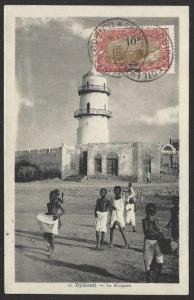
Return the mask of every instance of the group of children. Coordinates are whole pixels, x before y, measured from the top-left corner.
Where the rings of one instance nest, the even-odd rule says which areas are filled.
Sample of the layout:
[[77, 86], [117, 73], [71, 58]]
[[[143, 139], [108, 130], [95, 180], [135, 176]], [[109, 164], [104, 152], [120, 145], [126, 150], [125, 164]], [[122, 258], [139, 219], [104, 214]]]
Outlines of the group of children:
[[[104, 187], [100, 191], [100, 196], [102, 197], [97, 200], [95, 210], [95, 218], [96, 238], [97, 242], [96, 247], [97, 250], [103, 250], [104, 244], [104, 236], [107, 231], [108, 218], [108, 214], [110, 211], [110, 218], [109, 222], [110, 228], [110, 242], [109, 247], [113, 247], [113, 237], [115, 228], [119, 229], [124, 241], [124, 248], [129, 248], [129, 245], [127, 241], [125, 229], [125, 224], [131, 224], [133, 228], [133, 232], [136, 232], [135, 225], [135, 213], [136, 209], [135, 202], [135, 193], [132, 186], [130, 182], [128, 189], [122, 192], [121, 186], [114, 186], [114, 199], [107, 198], [107, 191]], [[101, 241], [100, 238], [100, 232], [101, 234]]]
[[[115, 229], [119, 230], [124, 241], [124, 245], [123, 248], [128, 249], [130, 248], [126, 235], [126, 224], [131, 224], [134, 232], [136, 232], [136, 226], [135, 213], [136, 209], [135, 200], [135, 194], [130, 181], [128, 187], [128, 188], [122, 191], [121, 186], [114, 186], [114, 197], [112, 198], [108, 197], [106, 188], [102, 188], [100, 191], [100, 198], [96, 200], [95, 213], [96, 247], [96, 250], [103, 250], [104, 246], [104, 240], [108, 225], [110, 226], [110, 240], [109, 247], [113, 247], [113, 238]], [[146, 217], [142, 220], [142, 224], [144, 235], [143, 257], [144, 261], [146, 282], [150, 282], [150, 271], [154, 268], [156, 271], [156, 282], [159, 282], [163, 261], [163, 254], [160, 248], [159, 240], [161, 233], [158, 220], [156, 217], [156, 207], [154, 203], [147, 203], [145, 211]], [[62, 205], [63, 201], [63, 192], [61, 198], [59, 190], [50, 191], [50, 200], [47, 204], [48, 210], [46, 214], [39, 214], [37, 218], [43, 233], [44, 242], [48, 248], [48, 256], [50, 257], [54, 250], [54, 235], [58, 234], [58, 230], [61, 225], [60, 217], [65, 213], [65, 211]], [[171, 211], [171, 216], [167, 226], [169, 230], [171, 241], [178, 245], [179, 233], [179, 199], [176, 195], [174, 198], [174, 205]]]
[[[136, 206], [135, 203], [135, 193], [130, 182], [127, 190], [122, 190], [120, 186], [114, 186], [114, 195], [113, 199], [107, 198], [107, 191], [104, 187], [100, 191], [100, 198], [97, 200], [95, 210], [96, 245], [96, 250], [103, 250], [104, 244], [104, 237], [107, 230], [107, 225], [110, 224], [110, 240], [109, 247], [113, 247], [113, 235], [115, 228], [119, 229], [124, 241], [124, 249], [130, 248], [127, 240], [125, 228], [127, 224], [131, 224], [133, 228], [133, 232], [136, 232], [135, 225], [136, 224], [135, 217]], [[146, 282], [150, 282], [150, 273], [152, 270], [156, 271], [156, 277], [155, 281], [159, 282], [163, 261], [163, 254], [160, 245], [161, 239], [165, 240], [166, 245], [169, 241], [170, 250], [178, 253], [179, 229], [179, 197], [174, 195], [173, 199], [174, 205], [171, 209], [171, 216], [167, 226], [169, 233], [170, 239], [165, 239], [163, 234], [160, 229], [159, 222], [156, 216], [156, 207], [154, 203], [147, 203], [145, 211], [145, 217], [142, 221], [142, 225], [144, 234], [143, 258], [144, 260]], [[108, 223], [108, 212], [110, 212], [110, 220]], [[101, 233], [101, 239], [99, 238]]]

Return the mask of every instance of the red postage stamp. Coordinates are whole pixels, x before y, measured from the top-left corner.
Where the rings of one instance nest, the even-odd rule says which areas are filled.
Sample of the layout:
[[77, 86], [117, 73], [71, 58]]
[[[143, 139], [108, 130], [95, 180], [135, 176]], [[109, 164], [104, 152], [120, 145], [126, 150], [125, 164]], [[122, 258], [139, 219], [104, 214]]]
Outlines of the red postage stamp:
[[159, 68], [164, 71], [169, 69], [171, 62], [171, 41], [169, 36], [168, 27], [164, 28], [154, 27], [145, 27], [141, 29], [137, 28], [126, 28], [102, 29], [97, 29], [95, 34], [96, 38], [96, 69], [101, 72], [127, 72], [133, 70], [137, 70], [141, 72], [154, 71]]

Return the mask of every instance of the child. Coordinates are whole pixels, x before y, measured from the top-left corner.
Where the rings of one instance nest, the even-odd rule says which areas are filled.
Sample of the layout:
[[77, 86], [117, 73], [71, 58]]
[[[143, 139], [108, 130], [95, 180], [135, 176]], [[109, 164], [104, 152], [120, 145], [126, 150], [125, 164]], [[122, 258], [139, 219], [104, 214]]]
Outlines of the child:
[[113, 202], [111, 217], [110, 228], [110, 242], [109, 246], [112, 247], [113, 245], [113, 235], [115, 228], [118, 228], [119, 229], [125, 243], [125, 245], [126, 246], [122, 247], [126, 249], [130, 247], [129, 246], [126, 238], [125, 229], [124, 209], [124, 198], [125, 197], [121, 196], [121, 187], [119, 186], [115, 186], [114, 189], [114, 194], [115, 194]]
[[[52, 198], [53, 196], [55, 200], [56, 196], [58, 200], [61, 204], [63, 204], [63, 200], [64, 194], [62, 191], [61, 195], [61, 199], [60, 196], [60, 191], [57, 189], [54, 190], [50, 192], [50, 202], [52, 202]], [[59, 215], [58, 217], [58, 229], [60, 229], [62, 225], [61, 219]], [[47, 209], [48, 207], [48, 206], [51, 204], [47, 203]]]
[[135, 203], [135, 197], [136, 195], [134, 190], [132, 186], [132, 184], [129, 180], [128, 187], [128, 188], [123, 190], [123, 194], [124, 192], [126, 196], [126, 200], [128, 203], [130, 199], [133, 198]]
[[134, 199], [132, 198], [130, 198], [129, 203], [126, 205], [125, 210], [126, 208], [126, 213], [125, 220], [126, 224], [131, 224], [133, 228], [133, 232], [136, 232], [135, 225], [136, 227], [136, 217], [135, 219], [136, 206], [134, 202]]
[[[99, 199], [97, 199], [95, 210], [95, 217], [96, 239], [96, 249], [99, 250], [103, 250], [104, 242], [104, 238], [105, 234], [107, 231], [107, 223], [108, 211], [110, 210], [111, 206], [111, 201], [106, 198], [107, 192], [108, 191], [104, 188], [103, 187], [100, 191], [100, 194], [101, 198]], [[100, 239], [100, 232], [101, 234], [101, 242]]]
[[178, 196], [174, 196], [173, 199], [173, 205], [174, 205], [171, 209], [171, 216], [169, 221], [167, 225], [168, 230], [169, 229], [171, 241], [171, 245], [173, 249], [172, 250], [173, 252], [177, 251], [178, 252], [179, 234], [179, 198]]
[[146, 205], [146, 216], [147, 217], [142, 220], [142, 224], [145, 238], [144, 237], [144, 242], [143, 255], [145, 267], [146, 282], [150, 282], [150, 266], [152, 262], [152, 261], [155, 257], [156, 261], [157, 265], [156, 264], [157, 269], [156, 278], [156, 282], [159, 282], [159, 279], [161, 272], [163, 261], [163, 255], [162, 255], [158, 241], [158, 239], [160, 235], [160, 231], [158, 219], [155, 216], [156, 212], [156, 208], [155, 204], [151, 203], [150, 203]]
[[47, 203], [48, 212], [45, 214], [40, 213], [37, 217], [37, 219], [42, 230], [44, 231], [43, 236], [45, 243], [48, 248], [49, 252], [48, 257], [51, 257], [54, 251], [54, 235], [59, 233], [58, 232], [59, 223], [59, 219], [63, 214], [64, 216], [65, 211], [59, 200], [55, 191], [51, 191], [49, 197], [51, 202]]

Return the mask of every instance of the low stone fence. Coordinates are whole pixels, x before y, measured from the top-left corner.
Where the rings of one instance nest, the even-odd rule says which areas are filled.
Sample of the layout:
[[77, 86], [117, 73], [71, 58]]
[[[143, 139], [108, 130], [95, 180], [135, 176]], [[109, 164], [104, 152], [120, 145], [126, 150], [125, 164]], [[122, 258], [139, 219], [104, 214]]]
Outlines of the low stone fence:
[[148, 187], [142, 186], [134, 187], [135, 191], [137, 195], [137, 197], [141, 197], [143, 195], [163, 196], [164, 196], [167, 198], [169, 198], [175, 195], [179, 195], [179, 186], [177, 185], [173, 185], [163, 186], [162, 184], [160, 185], [154, 185], [154, 184]]

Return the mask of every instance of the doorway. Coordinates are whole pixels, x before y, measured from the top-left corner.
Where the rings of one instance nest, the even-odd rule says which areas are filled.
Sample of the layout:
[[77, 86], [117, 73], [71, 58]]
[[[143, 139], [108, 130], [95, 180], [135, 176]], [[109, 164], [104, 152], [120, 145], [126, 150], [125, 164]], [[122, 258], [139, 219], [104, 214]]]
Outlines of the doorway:
[[143, 163], [143, 169], [145, 175], [148, 171], [149, 172], [151, 173], [151, 155], [147, 154], [144, 156]]
[[110, 175], [118, 176], [118, 158], [117, 154], [113, 153], [109, 153], [107, 157], [107, 174]]
[[85, 151], [80, 154], [79, 167], [79, 171], [80, 175], [82, 175], [86, 176], [87, 174], [87, 151]]
[[102, 173], [102, 156], [100, 154], [96, 154], [95, 157], [94, 161], [95, 165], [94, 164], [95, 169], [95, 173], [98, 174], [98, 173]]

